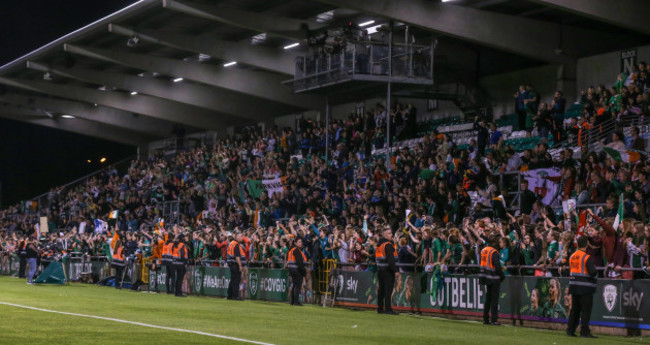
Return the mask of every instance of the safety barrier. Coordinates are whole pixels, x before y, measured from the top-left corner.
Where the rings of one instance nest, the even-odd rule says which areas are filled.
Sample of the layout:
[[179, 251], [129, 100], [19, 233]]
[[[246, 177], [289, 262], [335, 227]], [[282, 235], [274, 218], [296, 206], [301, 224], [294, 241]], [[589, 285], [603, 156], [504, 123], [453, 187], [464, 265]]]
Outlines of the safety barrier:
[[[477, 265], [451, 266], [455, 272], [466, 269], [466, 274], [443, 272], [438, 270], [434, 273], [420, 272], [397, 272], [392, 301], [394, 309], [414, 312], [437, 313], [461, 317], [481, 317], [484, 299], [484, 289], [480, 286], [478, 275], [469, 273], [476, 269]], [[537, 321], [556, 323], [566, 323], [571, 307], [571, 296], [568, 292], [568, 277], [507, 276], [501, 287], [499, 306], [500, 318], [510, 319], [514, 322]], [[597, 326], [650, 330], [650, 304], [646, 293], [650, 291], [650, 280], [598, 279], [591, 324]], [[337, 306], [349, 307], [376, 308], [377, 274], [371, 270], [359, 271], [342, 269], [346, 266], [332, 263], [324, 263], [323, 271], [329, 270], [328, 285], [325, 290], [332, 293], [331, 297]], [[288, 271], [284, 269], [250, 268], [244, 270], [239, 294], [247, 299], [286, 302], [289, 298], [290, 281]], [[202, 266], [189, 266], [182, 289], [189, 294], [222, 297], [226, 297], [230, 278], [230, 270], [226, 267]], [[69, 260], [64, 264], [68, 277], [72, 278], [89, 270], [98, 280], [110, 276], [109, 264], [105, 257], [94, 257], [89, 262]], [[165, 267], [148, 272], [149, 291], [167, 292]], [[142, 278], [145, 265], [132, 263], [124, 281], [134, 282]], [[302, 288], [301, 300], [305, 303], [313, 303], [308, 273]], [[19, 262], [15, 256], [11, 261], [12, 272], [17, 274]], [[540, 268], [535, 266], [507, 267], [516, 273], [515, 269]], [[413, 269], [411, 264], [397, 264], [404, 269]]]
[[[240, 295], [253, 300], [263, 300], [284, 302], [288, 301], [288, 292], [290, 285], [288, 271], [284, 269], [253, 268], [249, 267], [242, 272], [242, 278], [240, 286]], [[189, 294], [222, 297], [226, 297], [229, 283], [231, 278], [229, 267], [189, 266], [184, 279], [185, 292]], [[168, 292], [166, 283], [168, 272], [164, 266], [158, 270], [149, 272], [151, 278], [149, 286], [151, 292]], [[311, 295], [307, 292], [303, 291], [303, 301]], [[169, 286], [169, 292], [174, 292], [174, 286]]]
[[325, 295], [329, 295], [330, 293], [329, 288], [330, 274], [336, 267], [336, 261], [331, 259], [323, 260], [323, 266], [321, 270], [319, 270], [319, 293]]
[[[478, 276], [454, 274], [403, 272], [397, 273], [394, 293], [392, 298], [394, 309], [417, 312], [438, 313], [465, 317], [469, 316], [478, 317], [482, 316], [484, 297], [484, 289], [480, 286]], [[557, 277], [507, 276], [501, 287], [501, 293], [499, 301], [499, 314], [501, 318], [517, 321], [536, 321], [565, 323], [570, 313], [572, 296], [568, 293], [569, 278]], [[591, 324], [597, 326], [642, 329], [650, 329], [650, 303], [646, 294], [650, 289], [650, 280], [623, 280], [599, 279], [595, 296]], [[376, 274], [369, 271], [356, 271], [336, 270], [333, 284], [336, 289], [336, 306], [376, 308]]]

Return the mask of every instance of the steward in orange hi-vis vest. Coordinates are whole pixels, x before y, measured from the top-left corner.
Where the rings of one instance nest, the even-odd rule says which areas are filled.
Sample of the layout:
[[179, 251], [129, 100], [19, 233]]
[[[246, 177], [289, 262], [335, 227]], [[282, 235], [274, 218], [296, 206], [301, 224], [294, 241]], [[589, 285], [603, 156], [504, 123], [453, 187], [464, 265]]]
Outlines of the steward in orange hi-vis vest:
[[[581, 324], [581, 328], [580, 333], [581, 337], [593, 337], [590, 332], [589, 325], [593, 303], [593, 296], [596, 290], [596, 280], [597, 272], [591, 256], [586, 253], [588, 244], [588, 240], [584, 235], [577, 239], [578, 250], [572, 254], [569, 260], [570, 268], [570, 273], [569, 292], [572, 297], [571, 311], [569, 317], [567, 331], [567, 335], [576, 337], [575, 332], [579, 323]], [[604, 290], [604, 295], [608, 292]]]
[[307, 258], [303, 251], [303, 243], [301, 238], [297, 238], [294, 242], [294, 246], [287, 254], [287, 265], [292, 282], [290, 299], [291, 305], [299, 306], [303, 305], [300, 301], [300, 294], [303, 283], [303, 280], [306, 274], [306, 270], [305, 266], [307, 262]]
[[395, 246], [392, 241], [393, 232], [390, 228], [386, 228], [382, 233], [382, 237], [379, 242], [375, 253], [376, 265], [377, 265], [378, 289], [378, 298], [377, 302], [378, 306], [377, 313], [396, 314], [392, 309], [392, 297], [395, 280], [395, 275], [397, 271], [395, 263], [397, 259], [397, 251]]
[[113, 253], [112, 258], [111, 264], [115, 269], [115, 278], [114, 280], [116, 289], [121, 289], [125, 271], [125, 259], [123, 251], [123, 247], [121, 241], [117, 240]]
[[175, 296], [180, 297], [184, 297], [182, 289], [184, 279], [186, 272], [186, 265], [188, 261], [188, 252], [187, 248], [185, 244], [185, 236], [181, 234], [177, 236], [171, 247], [172, 257], [172, 268], [175, 273], [175, 289], [174, 287]]
[[245, 252], [241, 244], [243, 240], [243, 236], [241, 233], [237, 233], [234, 238], [227, 247], [227, 262], [230, 269], [231, 277], [228, 288], [227, 299], [234, 300], [242, 300], [239, 295], [242, 270], [246, 262], [246, 257]]
[[488, 238], [487, 246], [481, 250], [480, 257], [480, 269], [479, 280], [481, 284], [486, 286], [486, 294], [483, 313], [483, 318], [484, 324], [499, 325], [498, 321], [498, 308], [500, 289], [500, 284], [505, 278], [503, 269], [500, 263], [499, 253], [497, 249], [498, 245], [498, 237], [493, 235]]
[[161, 260], [163, 265], [165, 266], [166, 272], [165, 282], [167, 294], [171, 294], [175, 279], [175, 271], [172, 265], [172, 250], [173, 242], [171, 238], [165, 233], [165, 242], [162, 247]]

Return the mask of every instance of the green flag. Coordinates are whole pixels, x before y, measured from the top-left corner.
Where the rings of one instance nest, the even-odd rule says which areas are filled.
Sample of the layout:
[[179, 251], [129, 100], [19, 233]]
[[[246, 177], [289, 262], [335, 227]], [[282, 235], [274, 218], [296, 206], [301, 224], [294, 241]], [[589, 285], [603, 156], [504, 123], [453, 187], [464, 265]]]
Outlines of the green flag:
[[604, 147], [603, 150], [604, 151], [617, 161], [622, 162], [628, 163], [632, 163], [641, 160], [641, 155], [639, 152], [631, 150], [619, 150], [608, 147]]
[[256, 180], [250, 179], [247, 181], [248, 191], [248, 192], [251, 197], [256, 199], [260, 197], [260, 196], [264, 190], [264, 186], [261, 180]]
[[623, 219], [624, 213], [623, 197], [623, 193], [621, 193], [619, 200], [619, 204], [617, 214], [614, 221], [613, 226], [616, 232], [618, 230], [619, 225]]

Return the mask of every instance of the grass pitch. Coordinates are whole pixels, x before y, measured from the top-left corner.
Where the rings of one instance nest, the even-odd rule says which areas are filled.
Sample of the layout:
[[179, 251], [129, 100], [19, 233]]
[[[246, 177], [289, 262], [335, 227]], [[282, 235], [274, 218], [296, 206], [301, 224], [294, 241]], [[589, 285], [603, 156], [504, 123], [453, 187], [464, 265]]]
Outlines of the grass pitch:
[[[0, 277], [0, 302], [9, 303], [56, 311], [104, 317], [239, 338], [273, 344], [446, 344], [474, 344], [525, 345], [546, 344], [550, 345], [571, 344], [649, 344], [649, 339], [605, 336], [592, 340], [566, 337], [563, 332], [539, 330], [507, 326], [503, 327], [485, 326], [479, 323], [404, 315], [397, 316], [379, 315], [372, 311], [355, 311], [338, 308], [324, 308], [316, 306], [292, 307], [283, 303], [248, 301], [241, 302], [205, 297], [177, 298], [163, 294], [149, 294], [81, 284], [32, 286], [16, 278]], [[0, 344], [247, 344], [242, 342], [177, 331], [157, 329], [105, 320], [26, 309], [2, 304], [0, 308]]]

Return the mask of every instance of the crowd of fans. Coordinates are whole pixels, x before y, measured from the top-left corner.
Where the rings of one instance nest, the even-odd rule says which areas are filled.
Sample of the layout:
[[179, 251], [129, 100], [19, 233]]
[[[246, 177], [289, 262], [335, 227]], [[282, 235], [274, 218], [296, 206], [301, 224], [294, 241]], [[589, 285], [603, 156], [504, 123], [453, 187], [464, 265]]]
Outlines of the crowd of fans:
[[[167, 233], [186, 233], [192, 263], [216, 265], [225, 258], [227, 244], [236, 231], [243, 233], [250, 262], [268, 267], [281, 268], [293, 240], [302, 237], [306, 253], [316, 269], [324, 259], [333, 259], [349, 269], [373, 269], [375, 244], [384, 228], [392, 229], [402, 270], [470, 270], [490, 233], [500, 234], [501, 260], [508, 274], [532, 274], [567, 275], [567, 262], [574, 249], [578, 213], [561, 213], [541, 202], [541, 196], [528, 189], [528, 181], [522, 180], [520, 194], [516, 183], [498, 183], [497, 172], [560, 167], [558, 202], [574, 198], [578, 204], [604, 204], [588, 210], [586, 233], [590, 243], [589, 252], [610, 277], [644, 277], [650, 237], [648, 198], [650, 194], [650, 164], [644, 158], [631, 164], [619, 162], [604, 153], [589, 152], [584, 144], [579, 152], [564, 148], [555, 160], [550, 154], [547, 136], [534, 149], [516, 153], [495, 125], [477, 117], [474, 124], [477, 136], [468, 149], [460, 149], [449, 134], [433, 132], [411, 147], [395, 148], [382, 156], [372, 155], [373, 149], [384, 148], [386, 120], [397, 138], [412, 138], [417, 134], [416, 109], [412, 105], [395, 103], [387, 110], [381, 105], [363, 115], [354, 113], [345, 120], [332, 121], [327, 130], [323, 124], [303, 119], [298, 129], [249, 130], [233, 138], [220, 139], [212, 147], [196, 147], [169, 157], [153, 156], [146, 160], [133, 161], [127, 171], [108, 169], [76, 186], [51, 190], [46, 205], [38, 205], [47, 214], [49, 232], [40, 232], [38, 214], [21, 204], [0, 212], [0, 242], [4, 272], [11, 255], [20, 255], [21, 241], [39, 236], [42, 259], [57, 260], [77, 251], [87, 256], [109, 256], [112, 230], [120, 232], [125, 255], [140, 258], [152, 256], [154, 244]], [[517, 111], [523, 111], [526, 131], [552, 135], [555, 144], [573, 136], [588, 123], [596, 127], [606, 119], [632, 118], [640, 121], [649, 113], [646, 64], [640, 64], [636, 76], [621, 76], [613, 88], [589, 88], [579, 101], [585, 105], [582, 119], [564, 119], [566, 103], [560, 91], [547, 106], [531, 87], [523, 87], [516, 96]], [[283, 177], [284, 191], [252, 197], [249, 187], [250, 181]], [[616, 149], [639, 148], [639, 130], [635, 127], [631, 144], [626, 148], [620, 129], [602, 143]], [[165, 201], [179, 201], [173, 224], [164, 224], [162, 206]], [[110, 211], [119, 211], [115, 224], [103, 232], [95, 228], [94, 219], [108, 219]], [[617, 229], [612, 226], [618, 209], [619, 199], [623, 197], [624, 217]], [[518, 197], [519, 210], [506, 209]]]

